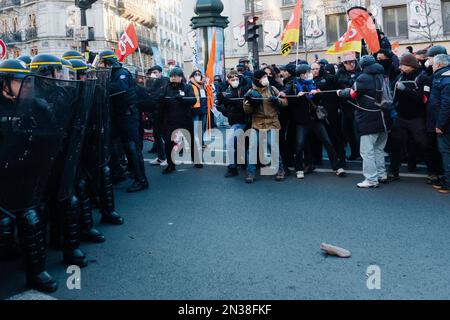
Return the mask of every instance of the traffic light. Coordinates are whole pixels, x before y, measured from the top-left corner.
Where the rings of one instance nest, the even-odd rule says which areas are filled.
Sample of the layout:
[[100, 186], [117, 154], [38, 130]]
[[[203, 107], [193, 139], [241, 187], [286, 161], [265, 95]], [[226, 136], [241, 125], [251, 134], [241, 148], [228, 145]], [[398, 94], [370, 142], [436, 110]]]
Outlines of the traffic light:
[[259, 27], [257, 23], [259, 19], [258, 17], [254, 16], [250, 16], [248, 17], [247, 17], [245, 25], [246, 29], [246, 41], [249, 42], [256, 41], [256, 40], [259, 36], [258, 31]]
[[76, 6], [82, 9], [89, 9], [93, 6], [91, 5], [97, 1], [98, 0], [75, 0], [75, 6]]

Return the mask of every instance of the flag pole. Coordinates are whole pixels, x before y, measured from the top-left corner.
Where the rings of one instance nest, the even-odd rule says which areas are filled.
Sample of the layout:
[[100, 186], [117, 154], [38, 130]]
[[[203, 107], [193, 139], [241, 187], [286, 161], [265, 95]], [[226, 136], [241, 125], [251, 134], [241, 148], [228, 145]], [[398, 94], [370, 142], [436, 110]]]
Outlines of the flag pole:
[[138, 47], [139, 58], [142, 71], [145, 76], [144, 64], [143, 66], [143, 60], [141, 52], [140, 47]]

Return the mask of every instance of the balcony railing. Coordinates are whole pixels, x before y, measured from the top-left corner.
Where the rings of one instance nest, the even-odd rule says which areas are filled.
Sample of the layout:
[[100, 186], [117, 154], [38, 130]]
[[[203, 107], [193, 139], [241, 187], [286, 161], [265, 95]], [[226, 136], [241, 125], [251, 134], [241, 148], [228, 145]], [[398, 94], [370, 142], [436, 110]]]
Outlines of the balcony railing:
[[35, 27], [30, 27], [32, 28], [27, 28], [25, 33], [26, 35], [25, 37], [26, 41], [29, 41], [37, 38], [37, 28]]
[[141, 37], [138, 36], [139, 46], [141, 50], [142, 53], [147, 54], [153, 55], [153, 52], [152, 47], [156, 47], [157, 45], [157, 43], [147, 38]]
[[21, 4], [21, 0], [0, 0], [0, 9], [2, 9], [10, 7], [20, 6]]
[[0, 39], [1, 39], [7, 44], [18, 42], [20, 42], [22, 41], [22, 37], [21, 32], [7, 32], [9, 33], [0, 34]]

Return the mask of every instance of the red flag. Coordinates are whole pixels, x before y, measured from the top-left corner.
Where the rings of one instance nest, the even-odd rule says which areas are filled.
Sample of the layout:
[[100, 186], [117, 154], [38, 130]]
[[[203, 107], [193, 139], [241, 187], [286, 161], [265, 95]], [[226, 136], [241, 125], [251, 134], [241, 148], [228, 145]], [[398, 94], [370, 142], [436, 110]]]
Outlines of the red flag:
[[351, 51], [354, 52], [361, 52], [361, 43], [362, 37], [352, 25], [352, 21], [350, 21], [348, 25], [347, 31], [333, 46], [328, 49], [327, 53], [331, 54], [335, 54], [347, 52]]
[[352, 25], [357, 31], [364, 39], [367, 45], [370, 52], [373, 53], [380, 51], [380, 44], [377, 31], [376, 26], [372, 18], [369, 14], [365, 8], [359, 7], [353, 7], [347, 11], [348, 16], [352, 22]]
[[126, 57], [134, 52], [138, 49], [139, 45], [133, 22], [127, 28], [120, 38], [116, 49], [116, 55], [118, 58], [121, 63]]

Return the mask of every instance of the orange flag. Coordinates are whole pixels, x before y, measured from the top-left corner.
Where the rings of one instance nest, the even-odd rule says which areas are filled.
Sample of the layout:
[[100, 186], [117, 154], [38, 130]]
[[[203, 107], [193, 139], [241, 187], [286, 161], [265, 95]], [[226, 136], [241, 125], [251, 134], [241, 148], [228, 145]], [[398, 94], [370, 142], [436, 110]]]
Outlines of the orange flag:
[[120, 38], [116, 49], [116, 55], [118, 58], [121, 63], [128, 55], [129, 55], [136, 51], [139, 47], [139, 45], [133, 22], [127, 28]]
[[209, 78], [210, 83], [213, 82], [214, 78], [214, 69], [216, 58], [216, 33], [214, 30], [211, 46], [206, 72], [206, 77]]
[[300, 39], [301, 18], [302, 6], [302, 1], [298, 0], [295, 7], [290, 19], [281, 37], [282, 43], [282, 47], [281, 51], [283, 56], [289, 55], [292, 49], [292, 43], [299, 43]]
[[361, 7], [353, 7], [347, 11], [348, 16], [352, 22], [352, 25], [357, 31], [364, 39], [367, 45], [370, 52], [373, 53], [380, 51], [380, 44], [377, 31], [376, 26], [372, 18], [366, 9]]
[[209, 55], [207, 67], [205, 76], [208, 80], [207, 89], [206, 87], [207, 95], [207, 105], [208, 109], [207, 120], [207, 129], [211, 129], [212, 124], [211, 117], [211, 113], [210, 111], [214, 105], [214, 95], [212, 91], [212, 85], [214, 81], [214, 73], [216, 58], [216, 32], [215, 30], [212, 39], [211, 47]]

